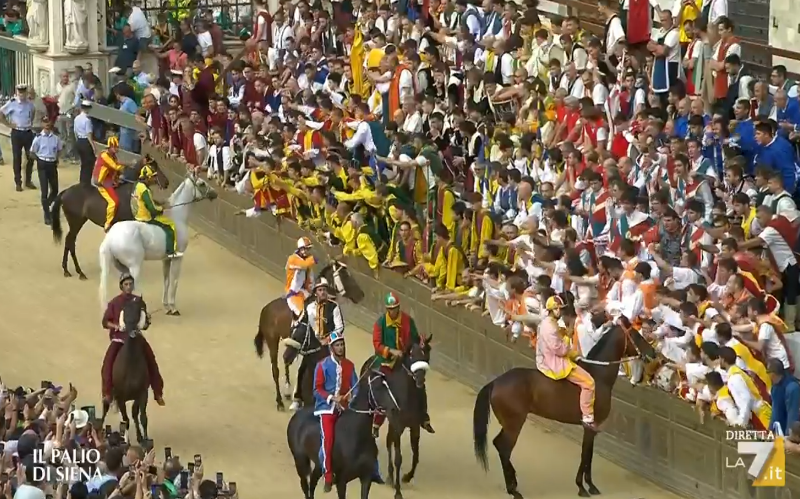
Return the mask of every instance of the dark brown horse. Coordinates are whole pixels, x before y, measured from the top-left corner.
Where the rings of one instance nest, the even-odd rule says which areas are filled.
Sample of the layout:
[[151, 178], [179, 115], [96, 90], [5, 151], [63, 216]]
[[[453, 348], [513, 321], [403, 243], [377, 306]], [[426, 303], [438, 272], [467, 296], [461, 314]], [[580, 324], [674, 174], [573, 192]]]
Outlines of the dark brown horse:
[[[492, 442], [499, 454], [508, 494], [518, 499], [523, 497], [517, 490], [516, 472], [511, 462], [511, 455], [528, 414], [533, 414], [548, 419], [572, 425], [582, 425], [582, 416], [579, 406], [580, 388], [566, 380], [553, 381], [536, 369], [524, 368], [513, 368], [494, 379], [482, 388], [477, 396], [473, 416], [474, 453], [484, 469], [488, 469], [486, 450], [490, 407], [502, 428]], [[651, 345], [634, 329], [624, 329], [618, 325], [604, 324], [605, 316], [601, 314], [592, 317], [595, 328], [604, 327], [607, 331], [589, 353], [586, 359], [577, 362], [594, 377], [596, 389], [594, 406], [596, 423], [601, 424], [608, 417], [611, 407], [611, 392], [618, 377], [619, 365], [623, 362], [637, 358], [654, 359], [656, 354]], [[579, 497], [601, 494], [591, 479], [593, 450], [596, 432], [584, 426], [581, 459], [575, 482], [579, 489]], [[574, 312], [565, 310], [564, 314], [574, 316]]]
[[[278, 363], [278, 349], [282, 338], [287, 338], [290, 334], [293, 315], [286, 301], [285, 297], [281, 296], [273, 300], [262, 308], [259, 321], [258, 332], [254, 339], [257, 356], [263, 357], [265, 342], [269, 351], [273, 379], [276, 390], [276, 401], [278, 410], [283, 411], [285, 408], [279, 384], [280, 373]], [[364, 298], [364, 293], [350, 274], [345, 264], [334, 260], [322, 269], [320, 276], [326, 279], [334, 289], [336, 295], [345, 297], [356, 305]], [[291, 391], [291, 383], [288, 364], [285, 364], [285, 381], [287, 388]], [[290, 399], [291, 392], [285, 398]]]
[[[71, 277], [68, 267], [68, 256], [70, 256], [80, 279], [85, 281], [86, 277], [81, 269], [76, 256], [76, 244], [77, 236], [88, 219], [97, 226], [103, 227], [106, 219], [106, 209], [107, 203], [94, 186], [83, 184], [76, 184], [58, 193], [52, 208], [52, 229], [54, 241], [59, 245], [63, 235], [60, 217], [62, 208], [69, 227], [65, 241], [62, 259], [62, 266], [65, 277]], [[133, 167], [125, 169], [122, 174], [122, 182], [116, 189], [119, 201], [114, 221], [125, 221], [133, 219], [131, 198], [134, 186], [143, 167], [148, 164], [155, 172], [157, 185], [163, 189], [168, 188], [169, 182], [167, 178], [152, 158], [146, 156]]]
[[[141, 297], [136, 296], [126, 302], [120, 315], [119, 323], [122, 331], [126, 331], [125, 342], [116, 356], [112, 370], [112, 395], [113, 403], [120, 409], [122, 420], [130, 426], [126, 405], [127, 402], [132, 401], [132, 413], [134, 421], [137, 439], [140, 443], [148, 439], [147, 427], [148, 423], [146, 411], [149, 395], [149, 379], [142, 334], [142, 330], [146, 330], [149, 326], [149, 317], [146, 310], [146, 305]], [[112, 403], [104, 401], [101, 428]]]
[[[387, 484], [394, 487], [396, 499], [402, 499], [401, 483], [408, 483], [414, 478], [419, 462], [419, 445], [422, 425], [426, 415], [423, 400], [427, 372], [430, 368], [430, 358], [433, 335], [429, 335], [420, 343], [413, 344], [405, 350], [402, 358], [395, 363], [391, 371], [384, 374], [387, 385], [395, 398], [397, 409], [388, 412], [388, 428], [386, 438], [387, 459], [388, 465]], [[409, 429], [410, 443], [412, 454], [411, 470], [401, 477], [402, 460], [401, 439], [405, 429]], [[362, 377], [375, 368], [375, 356], [373, 355], [363, 364], [360, 372]]]

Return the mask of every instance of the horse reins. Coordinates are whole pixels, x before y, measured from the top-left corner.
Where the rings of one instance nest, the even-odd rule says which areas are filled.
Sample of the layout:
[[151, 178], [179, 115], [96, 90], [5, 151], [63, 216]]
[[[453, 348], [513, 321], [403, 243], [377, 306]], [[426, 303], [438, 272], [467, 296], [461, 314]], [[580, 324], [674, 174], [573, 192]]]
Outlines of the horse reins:
[[616, 361], [600, 361], [584, 358], [586, 357], [580, 357], [576, 360], [592, 365], [609, 366], [622, 364], [634, 360], [641, 359], [643, 355], [633, 339], [630, 336], [630, 330], [633, 328], [626, 328], [617, 324], [617, 327], [621, 328], [625, 336], [625, 342], [623, 348], [623, 355], [627, 348], [629, 341], [633, 346], [637, 353], [637, 355], [622, 358]]

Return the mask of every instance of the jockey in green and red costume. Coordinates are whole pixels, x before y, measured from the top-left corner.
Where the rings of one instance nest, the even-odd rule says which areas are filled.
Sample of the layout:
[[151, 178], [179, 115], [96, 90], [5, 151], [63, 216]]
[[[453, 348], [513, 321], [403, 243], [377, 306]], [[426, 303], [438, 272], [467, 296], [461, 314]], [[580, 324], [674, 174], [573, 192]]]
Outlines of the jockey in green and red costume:
[[[399, 297], [393, 292], [386, 294], [385, 301], [386, 313], [379, 317], [373, 327], [373, 344], [376, 354], [375, 363], [381, 371], [387, 374], [391, 372], [397, 361], [401, 361], [403, 354], [413, 343], [422, 343], [422, 338], [418, 331], [414, 320], [406, 313], [401, 311]], [[420, 409], [423, 415], [423, 428], [430, 433], [434, 433], [427, 410], [427, 394], [424, 387], [421, 391]], [[376, 435], [386, 416], [376, 413], [373, 430]]]

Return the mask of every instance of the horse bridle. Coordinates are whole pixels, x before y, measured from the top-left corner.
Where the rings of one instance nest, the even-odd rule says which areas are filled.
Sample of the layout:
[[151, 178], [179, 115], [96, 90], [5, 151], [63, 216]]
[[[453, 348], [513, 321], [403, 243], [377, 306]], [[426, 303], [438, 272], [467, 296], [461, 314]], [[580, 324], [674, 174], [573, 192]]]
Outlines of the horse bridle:
[[342, 269], [346, 269], [347, 267], [345, 264], [337, 261], [333, 261], [335, 262], [331, 265], [334, 285], [337, 296], [346, 296], [346, 289], [341, 278], [341, 273]]
[[631, 331], [635, 329], [632, 327], [625, 327], [619, 324], [611, 324], [610, 326], [606, 322], [602, 327], [613, 327], [615, 325], [621, 329], [624, 334], [625, 342], [623, 345], [623, 354], [627, 349], [629, 342], [634, 348], [637, 355], [625, 357], [615, 361], [600, 361], [588, 359], [584, 357], [579, 358], [580, 361], [588, 364], [604, 366], [609, 366], [622, 364], [633, 360], [644, 359], [644, 356], [635, 341], [631, 336]]
[[373, 385], [374, 381], [380, 379], [380, 381], [386, 388], [397, 410], [401, 410], [398, 402], [387, 382], [384, 374], [379, 372], [375, 374], [371, 369], [367, 369], [358, 379], [355, 385], [349, 389], [344, 396], [348, 396], [359, 383], [367, 376], [368, 393], [370, 405], [374, 406], [374, 409], [361, 410], [348, 407], [348, 410], [361, 414], [366, 414], [370, 415], [378, 413], [381, 414], [386, 414], [386, 409], [380, 407], [374, 394], [374, 389]]
[[195, 193], [200, 193], [200, 197], [193, 196], [192, 200], [187, 202], [174, 204], [169, 206], [168, 208], [172, 208], [180, 206], [188, 205], [196, 203], [204, 200], [208, 198], [208, 190], [204, 193], [203, 193], [195, 180], [195, 176], [190, 173], [187, 177], [191, 183]]
[[318, 352], [322, 349], [322, 345], [313, 349], [305, 350], [305, 347], [309, 345], [310, 341], [311, 334], [313, 334], [313, 330], [309, 322], [306, 314], [304, 314], [305, 322], [299, 322], [298, 326], [302, 324], [306, 326], [306, 331], [301, 347], [298, 351], [299, 354], [305, 356]]

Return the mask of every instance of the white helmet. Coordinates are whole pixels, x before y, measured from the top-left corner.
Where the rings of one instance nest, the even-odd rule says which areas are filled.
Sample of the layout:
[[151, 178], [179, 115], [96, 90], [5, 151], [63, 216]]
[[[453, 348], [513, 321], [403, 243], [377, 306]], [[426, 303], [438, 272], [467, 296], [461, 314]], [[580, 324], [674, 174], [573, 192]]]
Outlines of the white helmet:
[[297, 249], [309, 248], [313, 245], [312, 244], [309, 238], [305, 237], [302, 237], [298, 239], [297, 244]]
[[313, 288], [315, 290], [320, 287], [325, 287], [326, 289], [329, 288], [329, 284], [327, 280], [324, 278], [320, 278], [315, 284]]

